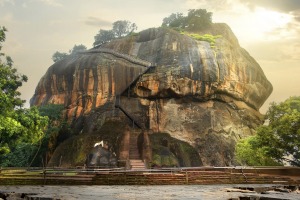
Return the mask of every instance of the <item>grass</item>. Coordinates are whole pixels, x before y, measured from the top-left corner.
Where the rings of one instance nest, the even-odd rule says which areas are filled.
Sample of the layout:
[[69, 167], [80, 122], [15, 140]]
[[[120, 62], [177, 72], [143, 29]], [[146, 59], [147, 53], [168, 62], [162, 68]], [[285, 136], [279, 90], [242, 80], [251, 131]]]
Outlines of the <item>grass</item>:
[[180, 34], [188, 36], [196, 40], [201, 41], [205, 41], [209, 43], [212, 48], [214, 48], [215, 47], [216, 39], [223, 37], [220, 35], [216, 35], [206, 34], [202, 35], [193, 33], [189, 33], [184, 31], [181, 31]]

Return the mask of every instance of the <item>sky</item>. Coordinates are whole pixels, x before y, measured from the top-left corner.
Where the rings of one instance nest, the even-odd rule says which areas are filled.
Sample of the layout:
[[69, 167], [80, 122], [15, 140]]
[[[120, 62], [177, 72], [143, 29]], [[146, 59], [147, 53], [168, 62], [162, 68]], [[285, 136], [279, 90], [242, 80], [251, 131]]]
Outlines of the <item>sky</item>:
[[53, 63], [51, 57], [56, 51], [67, 52], [75, 45], [84, 44], [87, 48], [91, 48], [94, 41], [94, 37], [100, 29], [112, 29], [111, 24], [118, 20], [128, 20], [137, 24], [139, 31], [153, 27], [159, 27], [164, 17], [168, 17], [172, 13], [180, 12], [186, 14], [189, 9], [206, 9], [213, 14], [213, 22], [221, 22], [229, 25], [238, 39], [241, 46], [247, 50], [256, 60], [260, 65], [268, 79], [273, 85], [273, 92], [261, 109], [262, 114], [266, 112], [270, 102], [281, 102], [291, 96], [300, 96], [300, 0], [294, 0], [125, 0], [19, 0], [0, 0], [0, 26], [4, 26], [8, 29], [7, 36], [3, 49], [6, 55], [11, 56], [18, 71], [28, 76], [29, 80], [21, 87], [22, 98], [28, 102], [24, 105], [29, 107], [29, 102], [40, 79]]

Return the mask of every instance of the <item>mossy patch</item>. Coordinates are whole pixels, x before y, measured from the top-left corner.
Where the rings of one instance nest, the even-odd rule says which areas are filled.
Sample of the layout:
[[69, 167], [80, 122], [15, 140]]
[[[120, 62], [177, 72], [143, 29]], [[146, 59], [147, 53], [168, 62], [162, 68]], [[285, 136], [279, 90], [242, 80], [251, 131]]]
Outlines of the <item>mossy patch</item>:
[[212, 48], [214, 48], [215, 47], [216, 39], [223, 37], [220, 35], [216, 35], [206, 34], [202, 35], [193, 33], [189, 33], [187, 32], [181, 31], [180, 34], [189, 36], [190, 37], [196, 40], [201, 41], [205, 41], [209, 43]]
[[85, 164], [86, 158], [94, 146], [94, 144], [103, 140], [108, 146], [110, 151], [117, 153], [119, 152], [119, 145], [121, 137], [125, 129], [125, 124], [118, 120], [109, 120], [104, 123], [102, 127], [91, 134], [87, 134], [83, 133], [72, 137], [61, 143], [55, 151], [50, 161], [49, 165], [50, 167], [55, 166], [67, 167], [82, 166]]
[[152, 157], [151, 166], [154, 167], [193, 167], [202, 165], [200, 158], [196, 150], [192, 146], [185, 142], [179, 140], [172, 137], [166, 133], [155, 133], [149, 136], [152, 144]]

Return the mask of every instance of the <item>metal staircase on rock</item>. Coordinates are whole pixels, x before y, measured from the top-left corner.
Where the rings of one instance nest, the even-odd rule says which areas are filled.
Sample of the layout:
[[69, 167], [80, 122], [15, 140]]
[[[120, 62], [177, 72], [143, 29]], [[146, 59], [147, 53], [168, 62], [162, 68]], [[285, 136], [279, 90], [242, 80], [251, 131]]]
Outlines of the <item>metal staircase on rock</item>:
[[123, 112], [127, 118], [131, 120], [133, 125], [138, 128], [140, 129], [138, 130], [132, 130], [130, 134], [130, 144], [129, 155], [130, 165], [132, 170], [139, 170], [146, 169], [145, 165], [139, 154], [138, 145], [138, 136], [141, 132], [141, 129], [145, 129], [145, 125], [138, 120], [137, 119], [133, 114], [120, 105], [120, 96], [124, 94], [127, 91], [129, 95], [131, 86], [137, 82], [141, 76], [148, 72], [150, 72], [148, 71], [156, 66], [152, 64], [153, 63], [141, 59], [130, 55], [117, 52], [111, 49], [103, 48], [99, 48], [95, 49], [96, 48], [93, 49], [88, 51], [80, 52], [83, 53], [103, 53], [110, 54], [119, 58], [124, 59], [134, 64], [137, 64], [141, 66], [145, 67], [145, 70], [131, 81], [126, 87], [123, 91], [116, 95], [115, 106], [117, 108]]
[[132, 130], [130, 134], [130, 144], [129, 155], [130, 165], [132, 170], [141, 170], [146, 169], [145, 165], [143, 161], [140, 157], [139, 151], [138, 148], [138, 135], [142, 132], [139, 130]]
[[105, 53], [110, 54], [119, 58], [121, 58], [126, 60], [132, 63], [133, 63], [144, 66], [144, 67], [148, 67], [152, 66], [152, 63], [148, 61], [140, 59], [141, 58], [131, 56], [131, 55], [120, 53], [115, 51], [111, 49], [105, 48], [100, 48], [96, 49], [92, 49], [87, 51], [78, 52], [83, 54], [90, 53]]

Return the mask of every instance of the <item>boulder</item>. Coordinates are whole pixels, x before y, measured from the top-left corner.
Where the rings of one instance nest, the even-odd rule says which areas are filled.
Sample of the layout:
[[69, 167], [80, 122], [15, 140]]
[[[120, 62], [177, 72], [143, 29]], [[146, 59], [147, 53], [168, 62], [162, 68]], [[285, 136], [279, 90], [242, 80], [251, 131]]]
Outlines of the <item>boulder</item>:
[[[237, 39], [226, 24], [213, 24], [210, 28], [196, 34], [204, 34], [219, 35], [213, 44], [206, 41], [199, 41], [188, 35], [164, 28], [154, 28], [145, 30], [137, 34], [118, 39], [86, 51], [70, 56], [52, 65], [41, 79], [31, 100], [31, 105], [42, 105], [50, 103], [65, 105], [65, 117], [75, 130], [73, 134], [97, 134], [101, 136], [104, 132], [99, 131], [108, 119], [116, 119], [125, 124], [139, 128], [155, 134], [168, 134], [170, 138], [187, 144], [193, 148], [199, 158], [197, 165], [227, 166], [234, 165], [234, 150], [236, 142], [240, 139], [255, 134], [255, 128], [262, 123], [263, 116], [259, 113], [259, 109], [272, 92], [272, 85], [267, 79], [258, 63], [251, 57], [247, 51], [240, 47]], [[188, 166], [192, 164], [182, 164], [178, 156], [170, 151], [168, 155], [173, 166], [175, 161], [181, 166]], [[153, 137], [149, 134], [153, 151], [158, 152], [164, 148], [156, 151]], [[117, 138], [127, 138], [124, 131], [117, 134]], [[120, 139], [113, 145], [124, 146], [124, 142]], [[121, 157], [127, 155], [123, 147]], [[116, 152], [118, 159], [120, 154], [120, 150]], [[161, 155], [154, 153], [152, 157]]]

